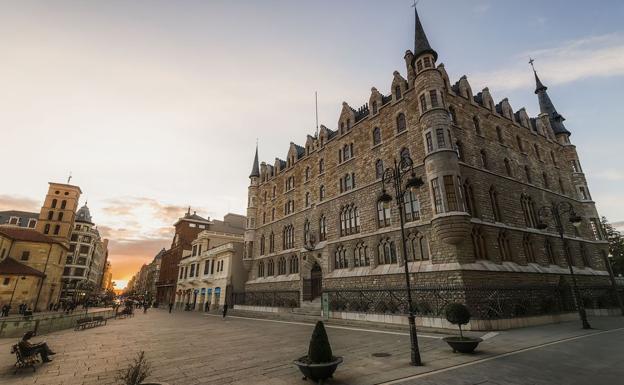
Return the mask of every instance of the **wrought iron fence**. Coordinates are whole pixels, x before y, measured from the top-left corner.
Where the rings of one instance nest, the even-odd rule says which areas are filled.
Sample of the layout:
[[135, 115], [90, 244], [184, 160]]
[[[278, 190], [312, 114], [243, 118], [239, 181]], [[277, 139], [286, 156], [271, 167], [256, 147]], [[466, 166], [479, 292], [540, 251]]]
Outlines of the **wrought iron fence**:
[[[450, 303], [459, 302], [466, 304], [475, 319], [499, 319], [571, 312], [575, 310], [574, 301], [570, 287], [566, 285], [551, 285], [545, 286], [433, 286], [412, 288], [412, 296], [416, 314], [423, 316], [443, 316], [445, 307]], [[365, 290], [323, 290], [328, 293], [330, 310], [367, 313], [396, 314], [407, 314], [407, 291], [403, 289], [367, 289]], [[581, 297], [586, 308], [608, 308], [617, 307], [617, 300], [615, 292], [611, 286], [580, 287]], [[624, 299], [624, 290], [620, 290], [619, 295]]]
[[279, 307], [294, 308], [299, 307], [300, 301], [300, 295], [299, 291], [250, 291], [252, 292], [236, 293], [233, 294], [233, 300], [235, 305], [259, 306], [274, 307]]

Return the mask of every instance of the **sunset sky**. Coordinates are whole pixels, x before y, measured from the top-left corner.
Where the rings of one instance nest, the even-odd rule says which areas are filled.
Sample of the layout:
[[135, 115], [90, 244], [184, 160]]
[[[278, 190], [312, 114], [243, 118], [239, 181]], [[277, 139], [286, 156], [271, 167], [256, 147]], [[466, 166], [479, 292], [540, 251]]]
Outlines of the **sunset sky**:
[[[81, 187], [100, 231], [109, 238], [114, 280], [127, 280], [161, 249], [171, 243], [172, 225], [190, 206], [201, 215], [220, 218], [228, 212], [245, 214], [248, 177], [257, 138], [262, 160], [272, 162], [276, 156], [285, 158], [290, 140], [303, 145], [306, 135], [314, 132], [314, 92], [318, 90], [320, 123], [335, 129], [343, 99], [356, 108], [368, 101], [372, 85], [388, 94], [394, 69], [406, 76], [403, 53], [413, 46], [413, 12], [410, 1], [113, 1], [19, 1], [0, 1], [0, 135], [3, 162], [0, 209], [39, 210], [49, 181], [64, 182], [71, 170], [73, 182]], [[475, 93], [488, 85], [496, 101], [508, 96], [514, 110], [525, 106], [532, 117], [538, 112], [532, 73], [527, 63], [530, 55], [559, 112], [566, 117], [566, 124], [578, 149], [599, 212], [614, 222], [624, 220], [624, 174], [619, 157], [624, 137], [621, 115], [624, 85], [624, 1], [467, 1], [421, 0], [418, 7], [427, 34], [453, 82], [466, 73]]]

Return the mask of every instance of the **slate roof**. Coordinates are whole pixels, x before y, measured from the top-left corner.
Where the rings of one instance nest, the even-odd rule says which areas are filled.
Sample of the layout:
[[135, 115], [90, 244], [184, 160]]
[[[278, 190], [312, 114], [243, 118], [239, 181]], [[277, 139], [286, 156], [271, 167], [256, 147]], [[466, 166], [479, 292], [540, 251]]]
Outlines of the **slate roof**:
[[42, 277], [46, 276], [42, 272], [24, 264], [19, 262], [14, 259], [10, 257], [6, 257], [4, 260], [0, 261], [0, 275], [14, 275], [33, 276]]
[[59, 242], [52, 238], [40, 233], [33, 229], [22, 228], [9, 226], [0, 226], [0, 234], [17, 241], [37, 242], [42, 243], [55, 243], [60, 245], [66, 248], [63, 244]]
[[249, 177], [259, 177], [260, 175], [258, 159], [258, 146], [256, 146], [256, 148], [253, 165], [252, 166], [252, 170]]
[[434, 57], [434, 62], [438, 56], [436, 51], [432, 49], [429, 43], [420, 20], [416, 7], [415, 7], [415, 35], [414, 56], [415, 58], [422, 54], [427, 53], [431, 53]]

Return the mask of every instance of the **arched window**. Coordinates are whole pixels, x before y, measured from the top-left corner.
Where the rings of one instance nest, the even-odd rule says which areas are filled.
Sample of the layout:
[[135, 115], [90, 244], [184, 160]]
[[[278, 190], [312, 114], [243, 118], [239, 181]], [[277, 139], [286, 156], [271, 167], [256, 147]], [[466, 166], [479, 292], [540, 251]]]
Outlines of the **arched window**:
[[321, 215], [320, 219], [319, 217], [319, 241], [325, 241], [327, 238], [327, 234], [326, 219], [324, 215]]
[[286, 260], [283, 256], [278, 259], [278, 271], [277, 275], [285, 275], [286, 273]]
[[354, 254], [354, 266], [357, 267], [368, 266], [370, 265], [370, 261], [367, 247], [363, 242], [359, 242], [356, 246]]
[[504, 140], [503, 133], [501, 127], [497, 126], [496, 125], [496, 130], [498, 142], [501, 144], [504, 144]]
[[484, 169], [489, 169], [488, 164], [488, 160], [486, 151], [483, 148], [480, 152], [480, 154], [481, 164]]
[[539, 161], [543, 160], [541, 158], [541, 153], [537, 144], [534, 144], [534, 151], [536, 156]]
[[378, 159], [375, 164], [375, 173], [376, 179], [381, 179], [383, 176], [384, 171], [383, 162], [381, 159]]
[[324, 159], [320, 159], [319, 162], [319, 174], [323, 174], [324, 172]]
[[275, 237], [273, 232], [272, 231], [269, 237], [269, 252], [272, 253], [275, 251]]
[[543, 185], [545, 189], [550, 189], [550, 186], [548, 177], [545, 171], [542, 173]]
[[512, 257], [510, 244], [507, 233], [505, 230], [504, 230], [499, 233], [498, 238], [498, 245], [502, 261], [512, 261]]
[[271, 259], [269, 259], [267, 265], [267, 276], [273, 276], [274, 274], [274, 261]]
[[276, 186], [273, 186], [272, 189], [272, 198], [275, 198], [276, 196]]
[[57, 204], [57, 199], [53, 199], [52, 201], [51, 208], [56, 208]]
[[304, 239], [304, 244], [308, 244], [309, 240], [310, 241], [309, 237], [310, 233], [310, 223], [308, 219], [306, 219], [304, 223], [303, 231]]
[[295, 274], [299, 273], [299, 260], [298, 256], [294, 255], [290, 257], [290, 264], [289, 269], [290, 267], [289, 273], [291, 274]]
[[58, 215], [58, 221], [62, 221], [63, 219], [63, 212], [59, 212]]
[[448, 109], [449, 113], [449, 117], [453, 125], [457, 125], [457, 121], [455, 109], [451, 106], [450, 105]]
[[537, 219], [534, 202], [531, 197], [525, 194], [521, 194], [521, 204], [525, 221], [527, 227], [535, 227], [537, 223]]
[[466, 211], [473, 217], [478, 217], [478, 213], [476, 203], [472, 186], [468, 179], [466, 180], [463, 185], [465, 203]]
[[390, 219], [391, 213], [390, 206], [388, 205], [384, 205], [381, 201], [377, 202], [378, 222], [378, 226], [381, 227], [385, 227], [390, 225]]
[[590, 261], [589, 258], [585, 244], [583, 242], [579, 242], [579, 250], [581, 258], [581, 260], [583, 264], [583, 266], [587, 267], [591, 267]]
[[563, 182], [561, 178], [558, 179], [560, 192], [563, 194], [565, 194], [565, 188]]
[[321, 185], [319, 189], [319, 200], [322, 201], [324, 200], [325, 196], [325, 189], [324, 185]]
[[263, 234], [260, 239], [260, 255], [264, 255], [265, 253], [265, 237]]
[[352, 204], [342, 207], [340, 214], [340, 224], [341, 236], [344, 236], [360, 232], [360, 221], [358, 208]]
[[507, 176], [512, 177], [513, 177], [512, 169], [511, 166], [510, 162], [506, 157], [504, 160], [505, 169]]
[[494, 219], [497, 222], [502, 222], [501, 212], [500, 207], [498, 201], [498, 195], [494, 187], [492, 186], [489, 191], [490, 201]]
[[551, 159], [554, 166], [555, 166], [559, 165], [557, 163], [556, 157], [553, 151], [551, 149], [550, 153]]
[[526, 259], [527, 263], [536, 263], [535, 256], [530, 234], [525, 234], [523, 237], [523, 249]]
[[516, 138], [518, 149], [520, 152], [524, 152], [524, 148], [522, 138], [521, 140], [520, 136], [516, 136]]
[[524, 167], [524, 169], [527, 182], [528, 183], [532, 183], [532, 181], [530, 169], [526, 164]]
[[476, 260], [483, 259], [487, 259], [487, 248], [484, 235], [481, 228], [477, 226], [474, 226], [471, 234], [473, 246], [473, 252]]
[[547, 236], [545, 239], [545, 252], [547, 260], [549, 264], [555, 265], [557, 264], [553, 249], [552, 244], [549, 238]]
[[404, 114], [402, 113], [401, 113], [397, 116], [396, 120], [397, 134], [406, 130], [406, 119]]
[[292, 224], [288, 224], [290, 225], [285, 226], [283, 232], [283, 248], [284, 250], [293, 248], [294, 246], [294, 228]]
[[396, 85], [398, 86], [395, 86], [395, 96], [396, 100], [401, 99], [402, 95], [401, 89], [400, 85]]
[[376, 145], [381, 143], [381, 131], [379, 127], [375, 127], [373, 130], [373, 145]]
[[60, 231], [60, 225], [57, 224], [54, 229], [54, 235], [58, 235]]
[[393, 241], [389, 238], [383, 238], [378, 245], [378, 265], [388, 264], [392, 264], [397, 263], [396, 249]]
[[263, 201], [266, 202], [267, 202], [267, 191], [264, 191], [263, 196]]
[[463, 162], [464, 160], [465, 162], [465, 156], [462, 142], [460, 141], [458, 141], [455, 143], [457, 155], [459, 160]]
[[427, 239], [424, 235], [420, 235], [419, 240], [420, 250], [422, 258], [422, 260], [428, 260], [430, 259], [429, 246]]
[[309, 207], [311, 203], [310, 192], [306, 192], [305, 197], [305, 206], [308, 207]]
[[271, 219], [273, 222], [275, 219], [275, 208], [272, 208]]
[[44, 234], [49, 234], [50, 228], [50, 224], [46, 224], [44, 227]]
[[64, 209], [66, 208], [67, 201], [66, 200], [62, 200], [61, 203], [61, 207], [59, 208]]
[[258, 277], [264, 277], [265, 275], [264, 262], [262, 261], [261, 260], [258, 264]]
[[405, 221], [408, 222], [418, 220], [420, 219], [420, 204], [418, 199], [415, 193], [411, 190], [407, 190], [404, 194], [404, 207]]
[[473, 123], [475, 131], [476, 134], [480, 136], [481, 135], [482, 135], [480, 124], [478, 117], [474, 116], [473, 119]]
[[348, 268], [348, 261], [345, 247], [341, 245], [342, 246], [338, 246], [335, 252], [334, 257], [334, 267], [335, 269], [339, 269]]
[[341, 192], [349, 191], [355, 187], [355, 180], [354, 175], [352, 172], [351, 174], [347, 174], [341, 179], [340, 188]]
[[311, 175], [311, 170], [309, 166], [307, 166], [305, 170], [305, 180], [308, 181]]
[[48, 212], [47, 219], [50, 220], [54, 219], [53, 218], [53, 214], [55, 213], [51, 210], [49, 211]]

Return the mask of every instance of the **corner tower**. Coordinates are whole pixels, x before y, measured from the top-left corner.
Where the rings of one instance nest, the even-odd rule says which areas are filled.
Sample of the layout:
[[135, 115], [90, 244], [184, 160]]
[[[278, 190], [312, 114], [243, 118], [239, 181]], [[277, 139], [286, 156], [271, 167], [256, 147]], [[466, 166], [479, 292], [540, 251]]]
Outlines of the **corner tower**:
[[252, 265], [252, 259], [254, 255], [254, 242], [255, 230], [257, 223], [257, 217], [256, 219], [257, 209], [258, 193], [260, 181], [260, 175], [258, 155], [258, 147], [256, 144], [256, 148], [251, 172], [249, 176], [250, 180], [250, 184], [248, 188], [248, 193], [247, 220], [246, 229], [244, 237], [245, 244], [244, 255], [244, 266], [249, 271]]
[[429, 43], [416, 9], [415, 10], [415, 33], [414, 52], [406, 54], [406, 58], [411, 58], [411, 63], [408, 63], [408, 70], [414, 73], [414, 87], [421, 131], [424, 147], [425, 182], [429, 191], [431, 203], [433, 235], [446, 245], [437, 258], [445, 258], [436, 262], [455, 262], [459, 258], [456, 245], [468, 238], [470, 227], [470, 218], [464, 209], [460, 191], [461, 185], [461, 176], [457, 153], [454, 148], [450, 120], [445, 101], [445, 83], [443, 75], [436, 66], [438, 55]]
[[78, 186], [50, 182], [48, 192], [41, 208], [39, 218], [36, 227], [37, 231], [49, 236], [68, 247], [69, 247], [70, 237], [72, 232], [79, 199], [82, 192]]

